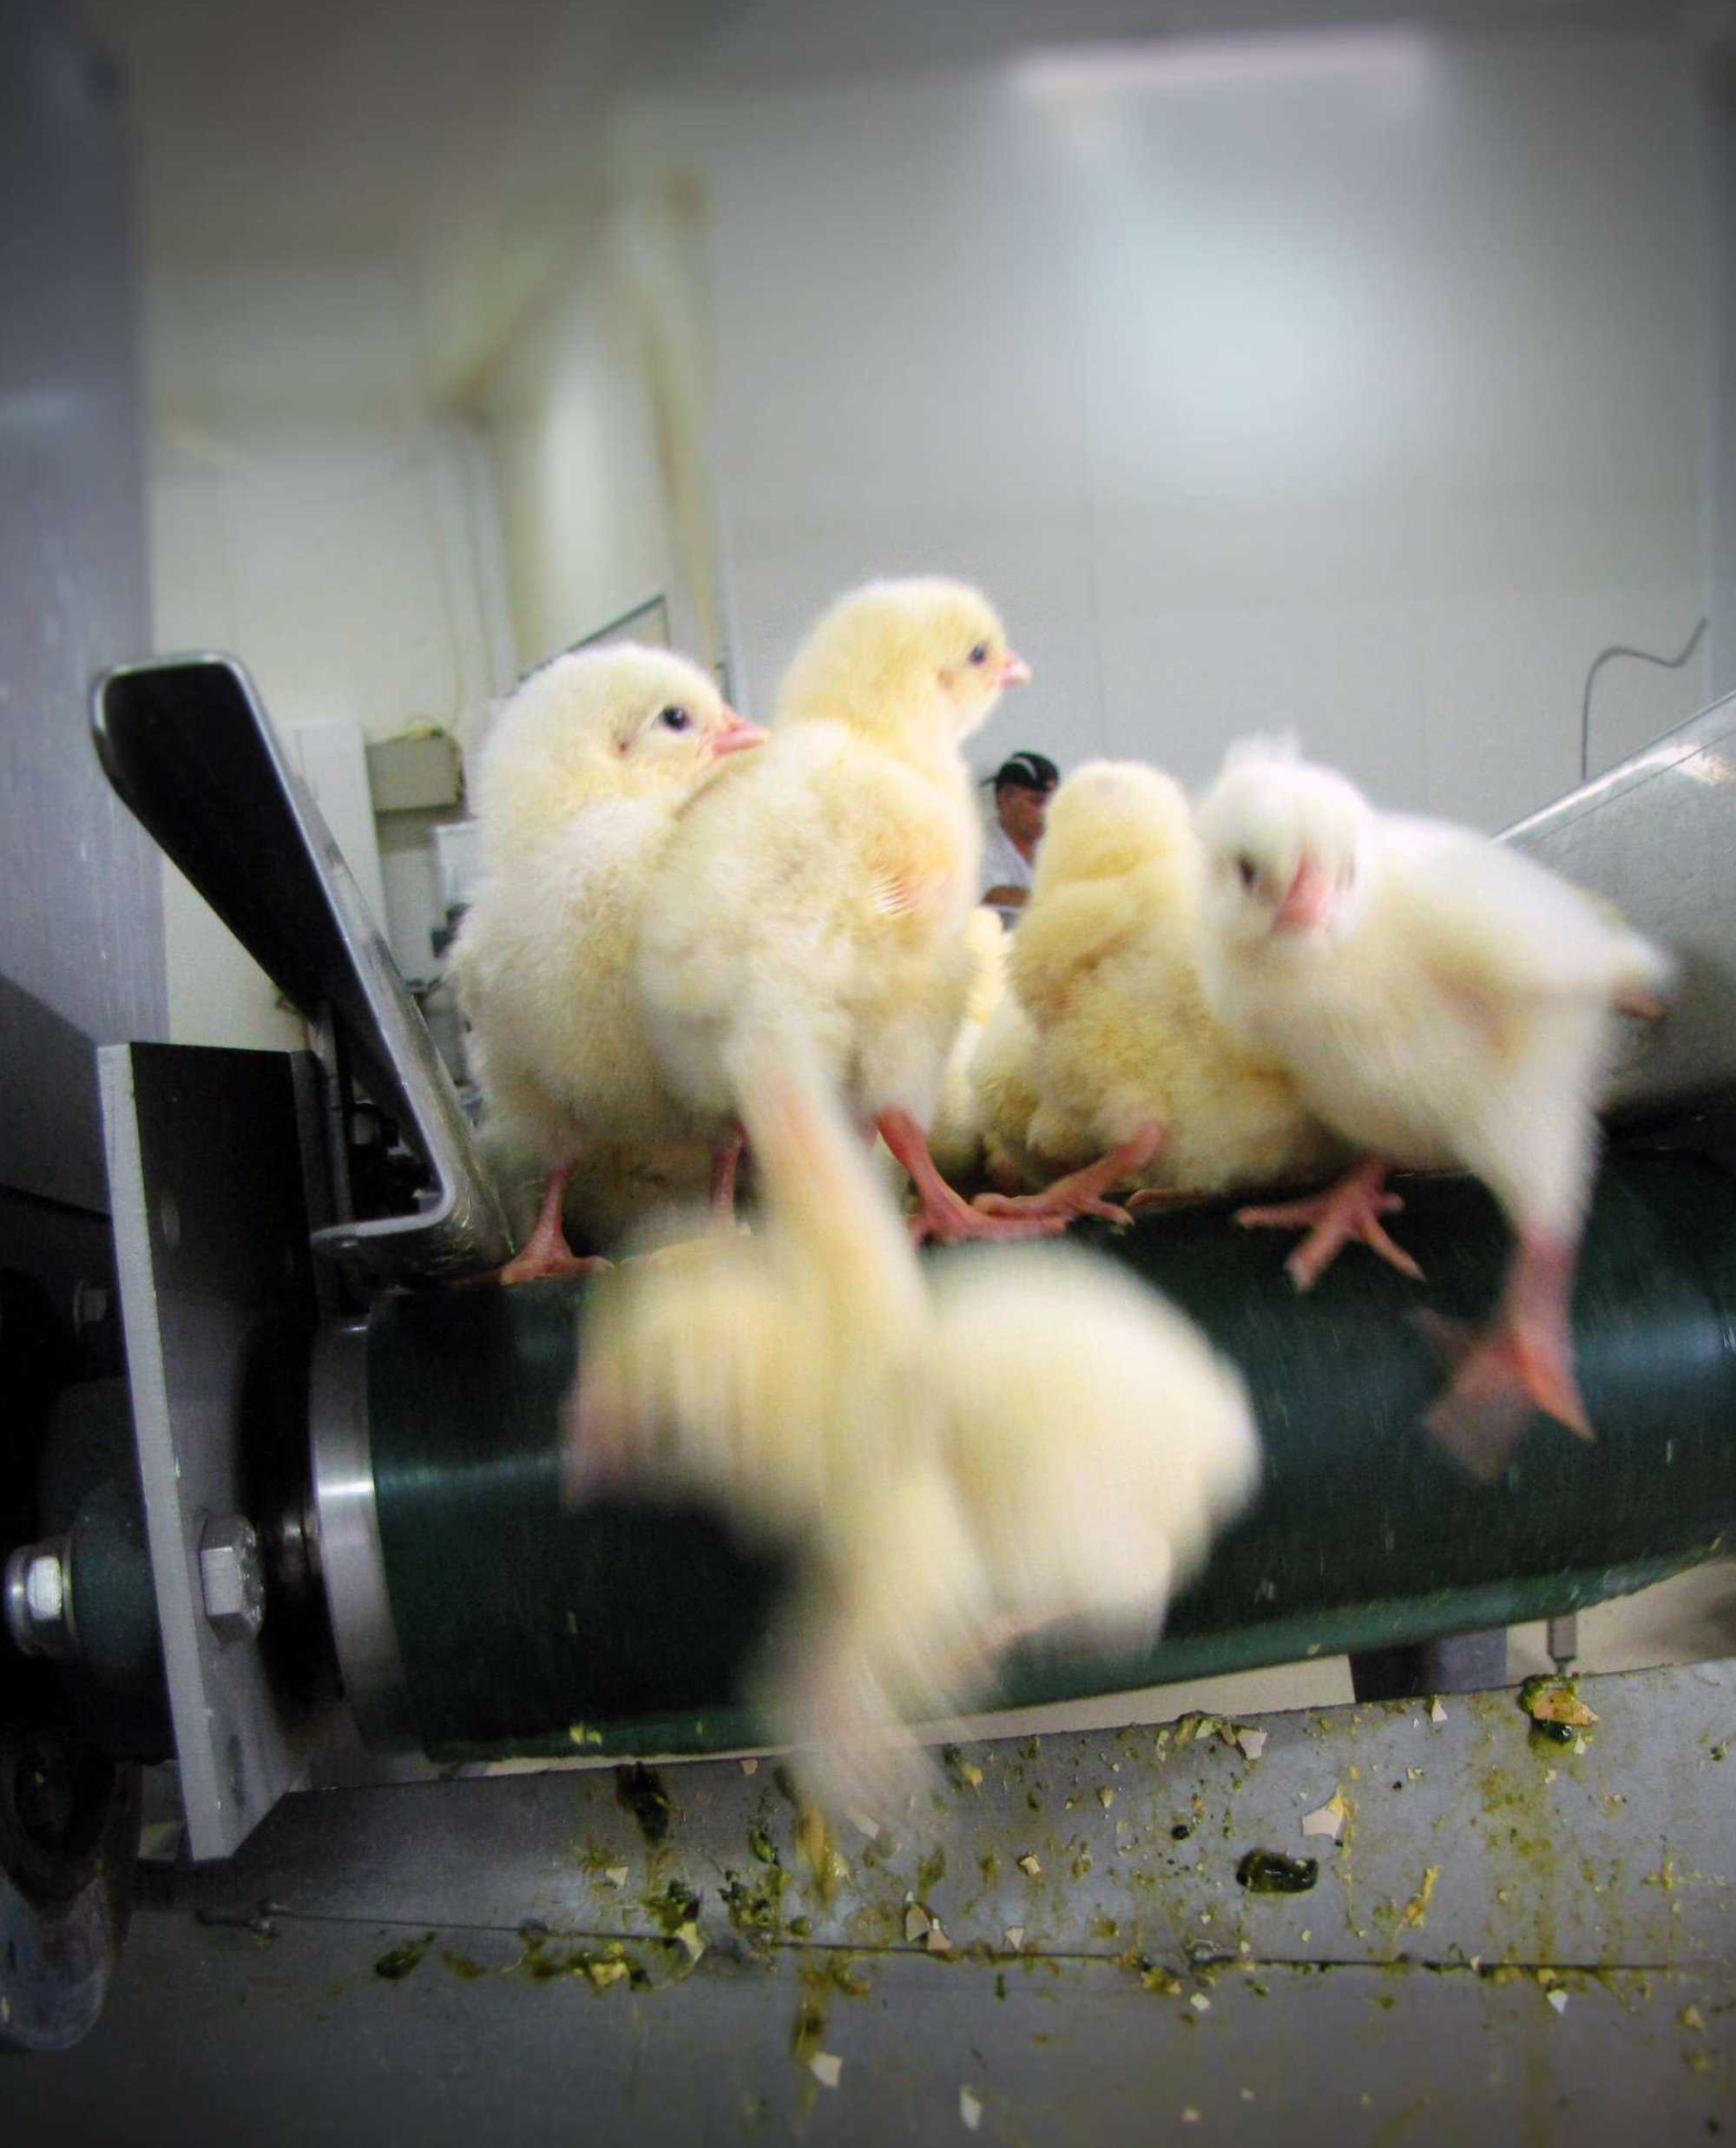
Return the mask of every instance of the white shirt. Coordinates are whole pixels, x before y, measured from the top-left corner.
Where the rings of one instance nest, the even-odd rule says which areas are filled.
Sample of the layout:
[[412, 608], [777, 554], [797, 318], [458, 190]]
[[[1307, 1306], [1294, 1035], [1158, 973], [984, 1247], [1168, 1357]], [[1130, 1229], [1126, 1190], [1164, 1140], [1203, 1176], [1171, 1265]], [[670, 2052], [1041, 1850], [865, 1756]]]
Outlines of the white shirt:
[[[1033, 867], [996, 818], [985, 832], [980, 887], [984, 893], [995, 887], [1009, 886], [1029, 891], [1033, 882]], [[1006, 924], [1015, 923], [1021, 913], [1018, 906], [994, 905]]]

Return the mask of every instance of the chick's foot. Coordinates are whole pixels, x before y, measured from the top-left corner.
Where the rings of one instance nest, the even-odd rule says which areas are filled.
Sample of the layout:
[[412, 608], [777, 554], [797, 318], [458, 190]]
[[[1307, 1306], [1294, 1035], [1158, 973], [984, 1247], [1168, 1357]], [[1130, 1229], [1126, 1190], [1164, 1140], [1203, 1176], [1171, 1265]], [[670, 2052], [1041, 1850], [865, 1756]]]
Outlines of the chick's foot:
[[1095, 1215], [1125, 1228], [1133, 1221], [1128, 1209], [1105, 1198], [1113, 1187], [1123, 1184], [1149, 1161], [1162, 1144], [1162, 1129], [1153, 1121], [1097, 1162], [1062, 1177], [1041, 1193], [1020, 1196], [992, 1192], [978, 1195], [974, 1205], [981, 1213], [1001, 1218], [1059, 1218], [1063, 1225], [1079, 1218]]
[[612, 1265], [606, 1258], [575, 1256], [565, 1237], [562, 1212], [565, 1190], [571, 1169], [570, 1166], [549, 1174], [536, 1227], [520, 1251], [496, 1272], [499, 1284], [507, 1285], [556, 1277], [587, 1277], [604, 1272]]
[[949, 1244], [976, 1239], [1018, 1239], [1055, 1236], [1065, 1230], [1065, 1218], [1050, 1215], [994, 1215], [973, 1206], [943, 1179], [929, 1152], [925, 1133], [913, 1114], [891, 1108], [879, 1114], [877, 1126], [890, 1151], [911, 1178], [918, 1192], [919, 1208], [911, 1219], [912, 1234], [918, 1245], [930, 1238]]
[[1411, 1280], [1422, 1281], [1424, 1273], [1415, 1260], [1391, 1239], [1381, 1224], [1381, 1217], [1403, 1210], [1402, 1197], [1382, 1191], [1390, 1166], [1381, 1159], [1370, 1157], [1322, 1195], [1287, 1203], [1238, 1210], [1234, 1220], [1242, 1227], [1306, 1228], [1309, 1235], [1288, 1258], [1286, 1268], [1299, 1291], [1310, 1291], [1346, 1244], [1357, 1239]]
[[1483, 1331], [1432, 1315], [1419, 1316], [1425, 1333], [1455, 1367], [1448, 1389], [1427, 1416], [1430, 1430], [1475, 1475], [1485, 1481], [1500, 1475], [1528, 1419], [1535, 1410], [1555, 1419], [1588, 1442], [1594, 1437], [1574, 1370], [1569, 1304], [1575, 1249], [1553, 1238], [1533, 1235], [1521, 1239], [1496, 1321]]

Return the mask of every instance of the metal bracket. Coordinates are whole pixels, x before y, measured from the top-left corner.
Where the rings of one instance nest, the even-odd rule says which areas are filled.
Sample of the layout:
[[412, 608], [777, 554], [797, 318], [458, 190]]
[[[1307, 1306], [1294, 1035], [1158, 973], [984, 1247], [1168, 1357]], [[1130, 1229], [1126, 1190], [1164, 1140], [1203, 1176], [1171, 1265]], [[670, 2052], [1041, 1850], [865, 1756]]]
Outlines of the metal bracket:
[[295, 1067], [290, 1055], [161, 1046], [115, 1046], [99, 1053], [101, 1088], [135, 1437], [168, 1689], [192, 1855], [202, 1859], [230, 1855], [284, 1792], [299, 1783], [337, 1713], [335, 1691], [310, 1691], [301, 1638], [282, 1632], [285, 1606], [273, 1601], [256, 1633], [230, 1619], [221, 1632], [207, 1612], [201, 1556], [213, 1521], [247, 1514], [266, 1535], [286, 1499], [300, 1514], [306, 1478], [305, 1362], [318, 1315], [298, 1145]]
[[246, 670], [232, 658], [207, 654], [161, 658], [112, 669], [98, 680], [93, 697], [94, 741], [103, 768], [120, 797], [284, 992], [312, 1020], [332, 1008], [351, 1059], [377, 1105], [393, 1114], [425, 1165], [431, 1181], [411, 1215], [339, 1220], [313, 1232], [315, 1251], [357, 1261], [382, 1279], [451, 1279], [502, 1264], [512, 1250], [506, 1219], [475, 1152], [461, 1105], [421, 1015], [318, 807], [287, 762]]

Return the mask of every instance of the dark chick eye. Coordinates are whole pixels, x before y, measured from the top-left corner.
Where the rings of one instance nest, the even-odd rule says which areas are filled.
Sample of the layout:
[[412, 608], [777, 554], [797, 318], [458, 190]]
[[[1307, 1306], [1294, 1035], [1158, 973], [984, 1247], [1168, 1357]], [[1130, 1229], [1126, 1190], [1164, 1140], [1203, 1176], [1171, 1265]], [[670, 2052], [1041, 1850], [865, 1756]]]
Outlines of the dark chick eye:
[[657, 719], [662, 726], [672, 732], [680, 732], [688, 728], [692, 720], [688, 712], [680, 706], [671, 706], [661, 710]]
[[987, 661], [989, 651], [986, 644], [979, 642], [972, 647], [969, 654], [969, 661], [973, 665], [980, 666]]
[[1255, 860], [1246, 855], [1241, 855], [1235, 860], [1236, 867], [1241, 884], [1245, 889], [1253, 889], [1259, 877], [1259, 869]]

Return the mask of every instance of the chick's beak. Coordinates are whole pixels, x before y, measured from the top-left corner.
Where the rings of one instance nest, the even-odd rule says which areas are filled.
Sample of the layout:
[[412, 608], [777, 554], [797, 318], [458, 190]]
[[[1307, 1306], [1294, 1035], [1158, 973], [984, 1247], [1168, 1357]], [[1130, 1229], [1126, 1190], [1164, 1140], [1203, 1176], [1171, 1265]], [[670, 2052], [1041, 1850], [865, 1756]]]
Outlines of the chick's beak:
[[1312, 860], [1305, 856], [1273, 917], [1273, 930], [1301, 930], [1319, 929], [1330, 921], [1335, 903], [1335, 889], [1332, 877]]
[[1002, 687], [1029, 683], [1032, 676], [1031, 668], [1026, 661], [1009, 650], [1002, 660], [997, 675], [997, 683]]
[[726, 706], [724, 725], [711, 741], [713, 754], [722, 755], [746, 749], [764, 743], [769, 734], [765, 728], [742, 717]]

